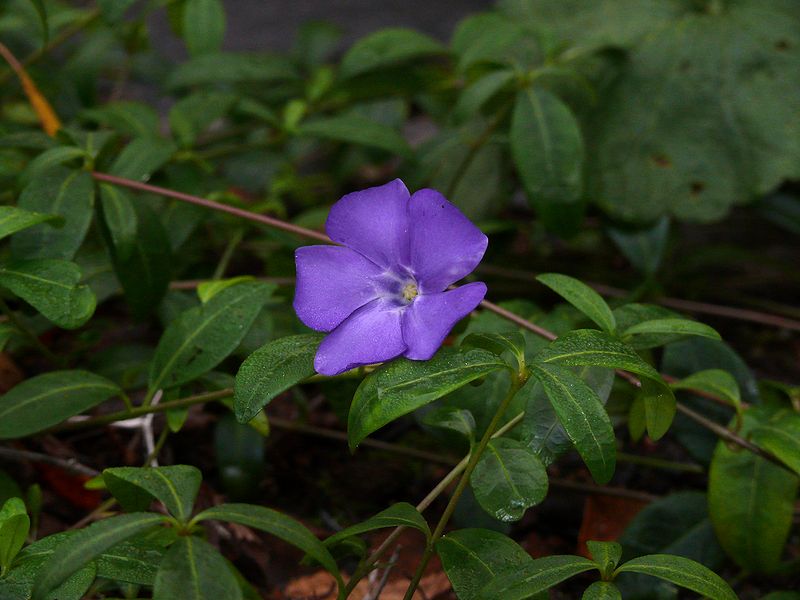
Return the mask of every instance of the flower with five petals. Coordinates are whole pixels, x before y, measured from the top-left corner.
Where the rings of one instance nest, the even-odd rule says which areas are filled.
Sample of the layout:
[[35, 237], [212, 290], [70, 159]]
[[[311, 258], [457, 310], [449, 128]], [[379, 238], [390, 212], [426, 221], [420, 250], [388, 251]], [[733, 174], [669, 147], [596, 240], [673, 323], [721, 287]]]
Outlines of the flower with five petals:
[[320, 344], [313, 364], [319, 374], [334, 375], [362, 365], [387, 361], [402, 356], [414, 360], [427, 360], [433, 356], [455, 324], [477, 307], [487, 292], [483, 282], [470, 283], [448, 291], [449, 286], [469, 274], [481, 260], [488, 244], [487, 237], [435, 189], [422, 189], [411, 195], [401, 180], [397, 179], [387, 184], [346, 195], [332, 206], [326, 224], [327, 234], [340, 246], [310, 246], [298, 248], [295, 255], [297, 278], [294, 308], [301, 321], [312, 329], [329, 333]]

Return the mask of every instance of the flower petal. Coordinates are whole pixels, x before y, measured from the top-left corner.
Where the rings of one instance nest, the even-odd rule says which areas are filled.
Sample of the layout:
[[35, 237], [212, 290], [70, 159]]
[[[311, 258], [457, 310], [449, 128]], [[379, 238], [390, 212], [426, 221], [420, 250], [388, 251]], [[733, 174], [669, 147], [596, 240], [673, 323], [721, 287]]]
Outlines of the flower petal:
[[379, 265], [386, 268], [407, 263], [408, 253], [408, 206], [409, 192], [401, 180], [397, 179], [390, 183], [345, 195], [332, 206], [326, 224], [326, 231], [333, 240], [357, 251]]
[[432, 357], [439, 348], [447, 335], [456, 323], [476, 308], [485, 296], [487, 289], [483, 282], [474, 282], [449, 291], [420, 295], [414, 301], [404, 312], [402, 324], [403, 338], [409, 349], [404, 354], [407, 358], [417, 360], [426, 360]]
[[315, 357], [314, 366], [317, 372], [324, 375], [335, 375], [359, 366], [393, 359], [403, 353], [406, 349], [401, 330], [401, 317], [403, 310], [395, 304], [380, 299], [376, 299], [358, 309], [322, 341]]
[[354, 311], [377, 297], [376, 284], [373, 278], [382, 274], [383, 270], [353, 250], [339, 246], [309, 246], [298, 248], [295, 253], [297, 275], [295, 296], [293, 306], [300, 320], [310, 328], [320, 331], [332, 331]]
[[413, 194], [409, 202], [409, 217], [411, 225], [410, 240], [410, 265], [423, 293], [440, 292], [470, 273], [479, 264], [488, 244], [488, 238], [453, 205], [438, 192], [431, 189], [422, 189]]

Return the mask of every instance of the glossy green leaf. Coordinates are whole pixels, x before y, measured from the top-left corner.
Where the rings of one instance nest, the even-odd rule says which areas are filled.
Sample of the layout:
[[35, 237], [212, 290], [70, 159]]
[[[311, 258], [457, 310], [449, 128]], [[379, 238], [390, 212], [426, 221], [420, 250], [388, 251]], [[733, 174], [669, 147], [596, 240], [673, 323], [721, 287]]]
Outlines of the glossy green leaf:
[[443, 568], [460, 600], [476, 600], [485, 583], [493, 578], [517, 572], [518, 569], [532, 562], [530, 555], [515, 542], [506, 536], [491, 530], [479, 529], [461, 529], [447, 534], [436, 543], [436, 550], [442, 562]]
[[736, 409], [737, 413], [741, 413], [742, 409], [741, 395], [737, 381], [730, 373], [721, 369], [708, 369], [693, 374], [679, 381], [669, 384], [675, 390], [697, 390], [712, 394], [728, 402]]
[[472, 381], [495, 371], [507, 368], [506, 364], [493, 354], [483, 350], [476, 349], [465, 352], [441, 351], [428, 361], [413, 361], [398, 359], [367, 376], [358, 387], [351, 406], [348, 419], [348, 436], [351, 449], [355, 448], [367, 436], [386, 424], [427, 404]]
[[106, 184], [100, 184], [99, 188], [100, 194], [100, 203], [103, 220], [109, 232], [113, 247], [114, 256], [121, 262], [129, 261], [135, 248], [138, 226], [137, 212], [133, 204], [133, 200], [128, 192], [121, 188]]
[[479, 600], [495, 600], [499, 598], [506, 600], [524, 600], [535, 594], [542, 592], [569, 578], [584, 572], [597, 569], [597, 565], [592, 561], [579, 556], [565, 555], [553, 555], [533, 560], [531, 563], [522, 566], [511, 573], [496, 577], [489, 581], [478, 596]]
[[751, 440], [780, 459], [800, 475], [800, 414], [791, 410], [784, 410], [779, 412], [766, 423], [756, 426], [751, 433]]
[[151, 175], [164, 165], [177, 152], [173, 142], [159, 138], [147, 136], [134, 139], [118, 154], [110, 169], [110, 173], [119, 177], [140, 181], [146, 181], [150, 179]]
[[547, 273], [536, 276], [537, 281], [547, 286], [565, 299], [607, 332], [613, 333], [616, 327], [615, 318], [608, 305], [599, 294], [587, 285], [576, 279], [565, 275], [554, 273]]
[[170, 514], [181, 522], [188, 522], [203, 477], [196, 467], [185, 465], [175, 465], [160, 467], [145, 467], [141, 468], [129, 467], [108, 468], [103, 471], [103, 479], [108, 489], [126, 510], [133, 511], [145, 510], [154, 498], [163, 503]]
[[467, 335], [461, 342], [461, 347], [466, 348], [481, 348], [489, 351], [500, 357], [506, 352], [510, 353], [515, 359], [515, 363], [509, 366], [518, 370], [523, 370], [525, 363], [525, 340], [521, 333], [517, 331], [507, 331], [509, 332], [487, 333], [480, 332]]
[[241, 600], [242, 594], [236, 578], [223, 557], [218, 550], [205, 541], [195, 536], [182, 536], [167, 552], [156, 576], [153, 594], [154, 600], [190, 599], [195, 600]]
[[30, 520], [24, 502], [19, 498], [9, 498], [0, 509], [0, 573], [5, 574], [26, 541], [30, 527]]
[[404, 501], [393, 505], [370, 518], [362, 522], [349, 527], [331, 536], [324, 541], [326, 547], [330, 547], [348, 538], [379, 529], [394, 527], [410, 527], [423, 533], [426, 538], [430, 538], [430, 529], [424, 518], [414, 506]]
[[225, 10], [221, 0], [186, 0], [183, 7], [183, 36], [190, 55], [196, 56], [220, 50], [225, 35], [226, 21]]
[[532, 365], [532, 374], [541, 382], [562, 426], [589, 469], [595, 481], [601, 484], [607, 483], [613, 475], [616, 462], [616, 448], [613, 427], [606, 411], [596, 393], [568, 368], [546, 363]]
[[275, 397], [292, 386], [315, 374], [313, 362], [316, 351], [322, 336], [318, 334], [302, 334], [282, 338], [270, 342], [249, 356], [242, 364], [237, 373], [234, 388], [234, 403], [235, 413], [239, 422], [244, 423], [250, 420]]
[[570, 231], [581, 216], [581, 201], [583, 182], [584, 146], [580, 128], [570, 109], [555, 96], [546, 91], [535, 88], [528, 88], [518, 93], [513, 112], [510, 133], [511, 154], [518, 173], [532, 206], [546, 226], [556, 231]]
[[[613, 310], [617, 323], [618, 331], [624, 331], [637, 324], [646, 321], [681, 317], [678, 313], [657, 305], [637, 303], [627, 303]], [[629, 345], [637, 350], [654, 348], [678, 341], [686, 337], [678, 334], [640, 334], [626, 340]]]
[[95, 295], [87, 285], [80, 283], [82, 277], [80, 269], [76, 264], [65, 260], [49, 259], [33, 259], [31, 260], [16, 260], [0, 266], [0, 286], [5, 287], [37, 309], [43, 316], [58, 326], [65, 329], [75, 329], [86, 323], [94, 312], [96, 301]]
[[214, 368], [238, 346], [271, 294], [275, 286], [259, 282], [245, 282], [225, 289], [205, 304], [189, 309], [171, 323], [161, 338], [151, 365], [149, 380], [150, 390], [166, 389], [187, 383]]
[[643, 380], [641, 387], [637, 393], [637, 398], [643, 401], [646, 429], [651, 439], [657, 440], [664, 436], [674, 421], [677, 405], [675, 397], [671, 390], [655, 383], [650, 380]]
[[597, 564], [604, 578], [609, 578], [619, 562], [622, 556], [622, 548], [620, 544], [616, 542], [604, 541], [587, 541], [586, 546], [592, 558]]
[[0, 240], [17, 232], [42, 223], [47, 223], [56, 227], [63, 224], [62, 217], [55, 215], [45, 214], [29, 211], [21, 208], [10, 206], [0, 206]]
[[466, 409], [462, 409], [452, 406], [442, 406], [433, 409], [425, 415], [423, 422], [429, 426], [450, 430], [458, 433], [473, 441], [475, 436], [476, 423], [474, 417], [470, 411]]
[[446, 49], [438, 42], [432, 38], [414, 30], [401, 28], [389, 28], [375, 32], [360, 39], [350, 48], [342, 59], [340, 70], [342, 76], [348, 77], [380, 69], [413, 59], [444, 53]]
[[[709, 475], [708, 497], [710, 517], [719, 541], [725, 551], [736, 563], [752, 572], [770, 572], [777, 568], [791, 526], [794, 503], [798, 493], [798, 478], [780, 467], [750, 452], [731, 449], [721, 440], [717, 445], [711, 464]], [[752, 408], [745, 413], [744, 425], [739, 435], [747, 436], [757, 427], [765, 425], [770, 426], [782, 418], [781, 413], [768, 417]]]
[[146, 540], [139, 536], [130, 540], [117, 544], [104, 552], [96, 559], [98, 577], [111, 580], [139, 585], [150, 586], [154, 584], [157, 571], [164, 558], [165, 550], [161, 545]]
[[521, 519], [527, 509], [541, 502], [547, 494], [548, 480], [546, 471], [538, 456], [523, 443], [507, 438], [498, 438], [490, 441], [485, 451], [480, 458], [469, 481], [476, 499], [484, 510], [500, 521], [516, 521]]
[[297, 130], [297, 135], [326, 139], [359, 145], [378, 148], [399, 156], [409, 158], [412, 153], [405, 139], [394, 129], [371, 119], [355, 115], [340, 115], [331, 117], [320, 118], [302, 123]]
[[623, 337], [641, 334], [670, 334], [700, 336], [717, 340], [721, 339], [720, 335], [712, 328], [704, 324], [686, 319], [675, 318], [677, 319], [668, 318], [654, 320], [644, 321], [630, 327], [622, 333]]
[[220, 52], [194, 57], [176, 67], [167, 81], [167, 87], [175, 89], [190, 86], [223, 83], [241, 83], [250, 82], [267, 83], [293, 79], [297, 77], [296, 67], [285, 57], [276, 55]]
[[204, 511], [195, 517], [196, 521], [213, 519], [236, 523], [257, 529], [273, 535], [302, 550], [318, 562], [327, 570], [336, 577], [341, 588], [341, 579], [337, 565], [327, 549], [307, 528], [297, 521], [276, 511], [260, 506], [244, 504], [223, 504]]
[[15, 387], [0, 398], [0, 439], [11, 439], [25, 436], [51, 427], [70, 417], [85, 411], [114, 396], [121, 394], [120, 388], [108, 379], [85, 371], [76, 370], [72, 371], [53, 371], [27, 379]]
[[726, 582], [714, 572], [693, 560], [678, 556], [662, 554], [655, 554], [639, 557], [625, 563], [617, 569], [616, 573], [631, 572], [654, 576], [694, 591], [712, 600], [737, 600], [737, 596]]
[[602, 581], [598, 581], [590, 585], [584, 592], [581, 598], [583, 600], [622, 600], [622, 596], [619, 589], [614, 583]]
[[166, 518], [162, 515], [150, 513], [132, 513], [113, 517], [96, 522], [79, 531], [58, 546], [37, 577], [32, 594], [32, 600], [46, 600], [49, 592], [58, 586], [70, 576], [106, 550], [123, 541], [164, 522]]
[[85, 238], [93, 215], [94, 187], [91, 176], [86, 171], [74, 171], [61, 167], [57, 167], [38, 177], [23, 189], [18, 201], [18, 207], [29, 211], [61, 216], [64, 221], [63, 226], [55, 228], [47, 224], [41, 224], [19, 232], [11, 240], [12, 255], [21, 259], [48, 258], [68, 260], [72, 259]]

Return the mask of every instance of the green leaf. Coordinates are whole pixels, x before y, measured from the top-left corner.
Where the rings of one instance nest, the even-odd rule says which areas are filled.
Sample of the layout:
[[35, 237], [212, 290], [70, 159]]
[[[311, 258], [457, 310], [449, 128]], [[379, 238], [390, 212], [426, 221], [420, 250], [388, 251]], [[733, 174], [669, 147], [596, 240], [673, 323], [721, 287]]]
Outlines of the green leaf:
[[266, 302], [275, 286], [259, 282], [245, 282], [225, 289], [204, 304], [190, 309], [172, 322], [161, 338], [151, 365], [148, 388], [153, 392], [159, 389], [166, 389], [187, 383], [214, 368], [238, 346]]
[[0, 439], [12, 439], [22, 437], [48, 428], [122, 393], [118, 386], [106, 378], [81, 370], [72, 371], [54, 371], [33, 377], [22, 382], [0, 397]]
[[249, 421], [276, 396], [315, 373], [313, 362], [317, 347], [322, 338], [321, 334], [304, 334], [277, 339], [270, 342], [249, 356], [242, 364], [237, 373], [234, 388], [234, 406], [237, 420], [242, 423]]
[[653, 554], [633, 559], [625, 563], [617, 569], [616, 573], [631, 572], [645, 574], [663, 579], [696, 592], [712, 600], [738, 600], [737, 596], [726, 582], [714, 572], [693, 560], [678, 556], [662, 554]]
[[298, 76], [295, 66], [285, 57], [276, 55], [221, 52], [194, 57], [178, 65], [167, 81], [167, 87], [173, 89], [191, 86], [224, 83], [232, 84], [250, 82], [263, 84], [294, 79]]
[[548, 480], [546, 471], [538, 456], [523, 443], [507, 438], [499, 438], [490, 441], [485, 451], [480, 458], [470, 479], [470, 483], [476, 499], [484, 510], [498, 520], [507, 522], [520, 520], [527, 509], [539, 503], [547, 496]]
[[[778, 186], [783, 179], [800, 176], [800, 123], [794, 117], [800, 110], [800, 99], [794, 92], [800, 85], [800, 28], [792, 2], [737, 2], [718, 11], [697, 11], [692, 4], [662, 3], [662, 10], [678, 12], [674, 19], [664, 20], [626, 54], [626, 61], [615, 73], [615, 82], [601, 98], [588, 123], [587, 138], [593, 139], [589, 164], [589, 194], [614, 217], [630, 221], [649, 221], [669, 213], [680, 219], [708, 222], [723, 217], [730, 207], [757, 199]], [[646, 10], [651, 3], [620, 4], [621, 10]], [[611, 22], [616, 18], [605, 13], [599, 22]]]
[[490, 72], [468, 86], [461, 92], [453, 110], [454, 117], [459, 120], [464, 120], [471, 117], [476, 113], [496, 94], [514, 79], [514, 73], [512, 70], [502, 69]]
[[412, 157], [412, 152], [404, 138], [392, 128], [368, 118], [355, 115], [341, 115], [318, 119], [302, 123], [297, 129], [297, 134], [301, 136], [307, 136], [378, 148], [399, 156], [407, 158]]
[[19, 181], [21, 186], [27, 185], [35, 179], [40, 177], [55, 167], [77, 158], [85, 158], [87, 155], [83, 149], [72, 146], [58, 146], [44, 151], [29, 162], [25, 169], [20, 175]]
[[190, 56], [196, 56], [219, 51], [225, 36], [226, 18], [224, 6], [220, 0], [185, 0], [183, 11], [183, 26], [182, 31]]
[[616, 542], [604, 541], [587, 541], [586, 546], [592, 558], [597, 564], [604, 579], [609, 579], [620, 560], [622, 555], [622, 548], [620, 544]]
[[[793, 511], [798, 489], [798, 478], [780, 467], [750, 452], [730, 449], [723, 441], [719, 441], [712, 460], [709, 475], [708, 497], [710, 517], [719, 541], [726, 553], [740, 566], [756, 573], [769, 573], [777, 568], [791, 527]], [[758, 426], [770, 426], [784, 418], [780, 412], [768, 417], [754, 408], [746, 412], [741, 435], [746, 436]]]
[[23, 189], [18, 201], [18, 207], [29, 211], [62, 216], [65, 224], [57, 229], [45, 224], [41, 224], [17, 233], [11, 240], [11, 247], [13, 256], [26, 259], [43, 258], [72, 259], [85, 238], [92, 218], [94, 198], [94, 185], [91, 177], [86, 171], [72, 171], [59, 167], [35, 179]]
[[[111, 128], [122, 134], [134, 137], [157, 137], [159, 129], [159, 117], [157, 112], [147, 104], [129, 101], [119, 101], [105, 104], [101, 106], [85, 110], [79, 114], [81, 118], [93, 123], [98, 123]], [[107, 0], [115, 5], [120, 0]]]
[[643, 400], [646, 427], [648, 434], [652, 440], [657, 440], [664, 436], [674, 421], [677, 405], [675, 397], [671, 390], [655, 383], [650, 380], [643, 380], [641, 387], [637, 393], [637, 399]]
[[176, 152], [176, 148], [172, 142], [154, 137], [141, 137], [133, 140], [120, 152], [110, 169], [110, 173], [119, 177], [140, 181], [146, 181], [150, 179], [151, 175], [169, 161]]
[[115, 255], [121, 261], [128, 261], [135, 248], [138, 225], [137, 213], [129, 193], [121, 188], [106, 184], [100, 184], [100, 203], [102, 217], [109, 232]]
[[475, 419], [471, 412], [466, 409], [462, 409], [452, 406], [442, 406], [433, 409], [426, 414], [423, 421], [425, 425], [454, 431], [464, 436], [471, 441], [474, 441], [476, 425]]
[[153, 593], [154, 600], [173, 600], [177, 599], [206, 600], [241, 600], [242, 594], [236, 578], [219, 551], [208, 543], [194, 536], [183, 536], [169, 548], [157, 573]]
[[640, 272], [646, 275], [655, 275], [661, 265], [669, 236], [670, 224], [669, 218], [663, 217], [653, 225], [647, 228], [631, 230], [614, 227], [610, 227], [607, 231], [608, 235], [631, 264]]
[[720, 335], [712, 328], [704, 324], [692, 320], [677, 318], [666, 318], [640, 322], [630, 327], [622, 333], [623, 337], [641, 334], [668, 334], [700, 336], [717, 340], [721, 339]]
[[522, 600], [548, 589], [569, 578], [584, 572], [597, 569], [597, 565], [592, 561], [582, 557], [569, 555], [555, 555], [537, 559], [526, 565], [522, 566], [511, 573], [495, 577], [486, 585], [478, 596], [479, 600], [495, 600], [499, 598], [503, 600]]
[[237, 96], [233, 94], [210, 91], [202, 91], [181, 99], [172, 106], [169, 112], [169, 118], [170, 128], [182, 147], [191, 147], [197, 138], [201, 134], [213, 123], [227, 114], [237, 100]]
[[608, 483], [614, 473], [616, 461], [616, 448], [613, 427], [606, 411], [596, 393], [569, 369], [551, 364], [544, 363], [532, 365], [532, 374], [541, 382], [561, 424], [589, 469], [595, 481], [601, 484]]
[[305, 526], [291, 518], [276, 511], [264, 507], [245, 504], [223, 504], [204, 511], [195, 517], [196, 521], [212, 519], [236, 523], [257, 529], [269, 533], [302, 550], [318, 562], [335, 577], [341, 589], [342, 583], [337, 565], [327, 549]]
[[485, 333], [481, 332], [468, 334], [461, 342], [461, 347], [465, 348], [480, 348], [487, 350], [500, 357], [506, 352], [509, 352], [515, 359], [516, 364], [510, 364], [509, 366], [520, 371], [524, 368], [525, 362], [525, 339], [519, 331], [507, 331], [509, 332], [489, 333]]
[[256, 280], [253, 276], [244, 275], [226, 279], [205, 281], [197, 285], [197, 294], [200, 301], [204, 304], [214, 296], [223, 290], [243, 282]]
[[48, 223], [52, 226], [56, 226], [63, 225], [63, 218], [57, 215], [39, 213], [12, 206], [0, 206], [0, 240], [17, 232], [42, 223]]
[[170, 514], [183, 523], [188, 522], [202, 479], [201, 473], [196, 467], [185, 465], [137, 468], [133, 467], [108, 468], [103, 471], [103, 479], [108, 489], [126, 510], [135, 512], [145, 510], [154, 498], [163, 503]]
[[530, 555], [515, 542], [506, 536], [494, 531], [479, 529], [463, 529], [448, 533], [437, 542], [436, 551], [441, 559], [443, 568], [460, 600], [476, 600], [485, 583], [491, 579], [516, 572], [520, 568], [532, 562]]
[[158, 568], [163, 561], [165, 553], [163, 547], [140, 536], [118, 544], [106, 551], [97, 558], [97, 577], [111, 580], [139, 585], [153, 586]]
[[[158, 215], [148, 206], [141, 202], [133, 201], [128, 194], [115, 196], [120, 204], [114, 206], [118, 216], [110, 216], [111, 206], [107, 214], [104, 204], [103, 218], [107, 233], [106, 238], [110, 251], [114, 271], [123, 289], [126, 300], [135, 318], [140, 319], [154, 311], [166, 294], [171, 276], [172, 252], [168, 235]], [[128, 237], [128, 228], [118, 221], [113, 222], [115, 229], [111, 229], [110, 220], [127, 214], [127, 208], [132, 208], [135, 215], [135, 234], [132, 239]], [[128, 250], [125, 241], [130, 241], [132, 245]], [[122, 246], [116, 246], [117, 242], [122, 242]]]
[[94, 294], [88, 286], [81, 283], [81, 270], [76, 264], [65, 260], [47, 259], [35, 259], [31, 260], [16, 260], [0, 266], [0, 285], [8, 289], [34, 307], [45, 317], [58, 326], [65, 329], [75, 329], [86, 323], [94, 312], [96, 301]]
[[269, 426], [265, 415], [260, 413], [266, 426], [266, 431], [255, 426], [239, 424], [232, 413], [228, 413], [217, 423], [214, 433], [214, 451], [218, 470], [225, 492], [229, 498], [235, 501], [257, 497], [261, 494], [261, 485], [266, 467], [264, 439], [269, 432]]
[[42, 30], [43, 42], [46, 44], [49, 38], [49, 30], [48, 15], [44, 0], [30, 0], [38, 14]]
[[427, 523], [417, 509], [409, 503], [401, 502], [393, 505], [370, 518], [365, 521], [349, 527], [331, 536], [324, 541], [324, 545], [329, 548], [338, 543], [348, 538], [368, 532], [389, 527], [410, 527], [422, 532], [428, 540], [431, 534]]
[[547, 227], [559, 232], [569, 231], [573, 229], [582, 215], [581, 201], [583, 182], [584, 146], [577, 120], [568, 107], [547, 91], [529, 88], [518, 93], [513, 112], [510, 133], [511, 154], [518, 173], [532, 206]]
[[[628, 303], [613, 310], [619, 331], [624, 331], [636, 324], [647, 321], [660, 319], [679, 318], [679, 314], [660, 306], [648, 304], [634, 303]], [[669, 334], [640, 334], [625, 341], [636, 350], [641, 350], [659, 347], [684, 339], [683, 335]]]
[[476, 349], [465, 352], [440, 351], [429, 361], [411, 361], [403, 359], [396, 360], [367, 376], [358, 387], [351, 406], [348, 419], [348, 435], [350, 448], [354, 449], [366, 437], [384, 425], [429, 403], [466, 384], [487, 374], [508, 367], [498, 358], [485, 350]]
[[613, 333], [617, 327], [614, 315], [608, 305], [599, 294], [587, 285], [576, 279], [565, 275], [554, 273], [547, 273], [536, 276], [537, 280], [557, 293], [608, 333]]
[[602, 581], [598, 581], [590, 585], [584, 592], [582, 596], [582, 600], [622, 600], [622, 596], [618, 588], [614, 583]]
[[114, 24], [121, 21], [127, 11], [137, 0], [98, 0], [97, 3], [102, 12], [103, 18], [108, 24]]
[[74, 534], [56, 548], [52, 556], [38, 575], [32, 594], [32, 600], [46, 600], [49, 592], [58, 586], [70, 576], [106, 550], [119, 543], [164, 522], [166, 518], [162, 515], [147, 513], [133, 513], [113, 517], [94, 523]]
[[544, 58], [536, 28], [525, 26], [517, 20], [512, 20], [496, 13], [478, 13], [463, 19], [458, 25], [453, 35], [451, 44], [454, 52], [458, 55], [458, 71], [464, 72], [474, 65], [480, 64], [503, 65], [509, 66], [520, 72], [524, 72], [541, 65]]
[[340, 72], [343, 77], [349, 77], [395, 65], [402, 62], [434, 55], [445, 53], [446, 49], [438, 42], [429, 36], [410, 29], [400, 28], [387, 28], [368, 35], [357, 41], [347, 52], [342, 59], [340, 67]]
[[0, 510], [0, 573], [5, 574], [24, 544], [30, 528], [30, 520], [24, 502], [19, 498], [11, 498], [5, 502]]
[[721, 369], [709, 369], [692, 374], [679, 381], [669, 384], [673, 390], [697, 390], [713, 394], [731, 404], [736, 409], [737, 414], [741, 414], [742, 410], [741, 394], [736, 379], [729, 373]]
[[751, 433], [751, 438], [755, 443], [780, 459], [800, 475], [800, 414], [790, 410], [783, 410], [778, 413], [766, 423], [756, 426]]

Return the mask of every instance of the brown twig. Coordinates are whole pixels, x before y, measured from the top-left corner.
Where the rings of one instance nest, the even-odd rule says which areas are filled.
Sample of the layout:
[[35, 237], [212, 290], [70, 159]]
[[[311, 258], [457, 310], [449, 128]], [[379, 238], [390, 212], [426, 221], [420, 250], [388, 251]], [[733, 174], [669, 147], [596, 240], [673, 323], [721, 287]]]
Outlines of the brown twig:
[[100, 475], [98, 471], [82, 464], [74, 458], [64, 459], [36, 452], [5, 447], [0, 447], [0, 458], [16, 461], [27, 461], [52, 465], [71, 473], [93, 477]]

